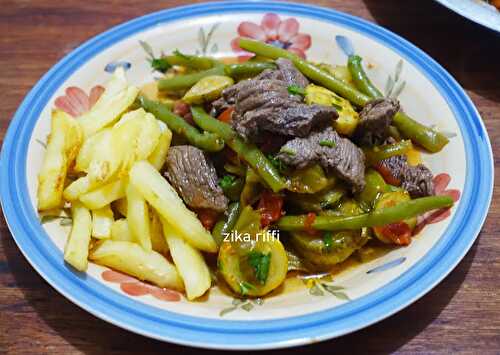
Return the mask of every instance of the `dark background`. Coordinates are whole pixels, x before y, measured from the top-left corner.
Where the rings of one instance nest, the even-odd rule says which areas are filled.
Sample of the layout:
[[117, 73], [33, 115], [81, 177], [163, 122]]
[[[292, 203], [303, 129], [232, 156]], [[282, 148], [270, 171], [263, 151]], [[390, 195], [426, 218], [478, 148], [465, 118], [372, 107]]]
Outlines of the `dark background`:
[[[371, 327], [341, 338], [301, 348], [280, 350], [276, 353], [399, 353], [404, 354], [455, 353], [491, 354], [500, 352], [500, 194], [496, 191], [487, 221], [477, 241], [461, 263], [439, 286], [407, 309]], [[133, 352], [142, 354], [182, 352], [195, 353], [202, 351], [163, 343], [127, 332], [94, 317], [71, 303], [50, 287], [29, 265], [15, 245], [2, 217], [0, 223], [0, 353], [17, 354], [31, 353], [42, 354], [113, 354]], [[112, 26], [153, 11], [199, 1], [100, 1], [2, 0], [0, 4], [0, 134], [2, 138], [12, 116], [26, 93], [47, 70], [66, 54], [86, 40]], [[472, 23], [429, 0], [331, 0], [309, 2], [337, 9], [377, 23], [408, 39], [436, 59], [460, 82], [477, 106], [486, 124], [495, 154], [500, 157], [500, 35]]]

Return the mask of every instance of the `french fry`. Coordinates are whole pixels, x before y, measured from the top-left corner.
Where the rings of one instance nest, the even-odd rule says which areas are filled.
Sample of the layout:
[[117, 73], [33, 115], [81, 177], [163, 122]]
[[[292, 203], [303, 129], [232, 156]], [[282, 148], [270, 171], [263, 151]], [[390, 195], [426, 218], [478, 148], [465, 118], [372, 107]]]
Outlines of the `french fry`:
[[172, 132], [166, 125], [159, 139], [159, 141], [155, 148], [147, 160], [156, 168], [156, 170], [160, 171], [164, 164], [166, 160], [168, 150], [170, 146], [172, 137]]
[[71, 165], [82, 143], [83, 137], [81, 128], [78, 122], [63, 111], [57, 110], [52, 111], [51, 126], [51, 132], [48, 138], [47, 146], [41, 170], [38, 176], [38, 188], [37, 193], [39, 210], [48, 210], [59, 207], [63, 204], [62, 200], [65, 181], [68, 169]]
[[190, 301], [203, 295], [211, 286], [211, 279], [210, 272], [201, 252], [190, 245], [183, 237], [179, 236], [178, 232], [174, 229], [164, 220], [162, 220], [164, 235], [170, 250], [170, 254], [184, 283], [187, 297]]
[[160, 218], [154, 209], [150, 207], [149, 211], [150, 221], [150, 229], [152, 248], [161, 254], [165, 255], [169, 252], [169, 248], [163, 233], [163, 227]]
[[113, 202], [113, 206], [114, 210], [120, 214], [124, 217], [128, 216], [127, 215], [127, 201], [126, 197], [123, 197]]
[[127, 217], [129, 228], [135, 240], [147, 251], [153, 250], [152, 249], [150, 230], [150, 220], [148, 207], [145, 200], [132, 184], [128, 184], [126, 189], [127, 209], [128, 212]]
[[80, 196], [80, 201], [88, 208], [93, 210], [95, 209], [99, 209], [125, 196], [125, 190], [127, 184], [125, 179], [121, 179], [109, 183], [101, 187], [84, 194]]
[[74, 170], [77, 172], [87, 172], [89, 166], [95, 155], [99, 153], [99, 146], [104, 143], [109, 142], [111, 135], [111, 129], [107, 128], [102, 130], [91, 136], [86, 139], [81, 147], [76, 159]]
[[91, 186], [90, 180], [89, 180], [88, 176], [84, 176], [79, 178], [71, 183], [64, 189], [63, 194], [63, 198], [68, 201], [73, 201], [77, 200], [80, 196], [90, 190]]
[[127, 219], [124, 218], [122, 219], [115, 220], [111, 227], [111, 239], [117, 241], [125, 241], [134, 243], [136, 241], [135, 240], [131, 233]]
[[139, 88], [128, 85], [123, 68], [119, 68], [114, 71], [113, 77], [107, 85], [104, 92], [91, 110], [80, 117], [79, 120], [83, 129], [85, 137], [89, 137], [104, 127], [108, 126], [117, 121], [120, 117], [134, 101], [139, 92]]
[[71, 231], [67, 240], [64, 252], [64, 260], [76, 269], [80, 271], [86, 271], [88, 264], [88, 251], [91, 238], [92, 222], [90, 211], [79, 202], [75, 201], [71, 208], [73, 221]]
[[201, 250], [209, 252], [217, 252], [217, 246], [211, 234], [206, 230], [193, 212], [186, 208], [182, 200], [174, 189], [151, 164], [145, 161], [141, 161], [135, 163], [130, 171], [129, 176], [130, 182], [166, 221], [178, 231], [183, 238], [194, 247]]
[[92, 250], [90, 255], [90, 259], [98, 264], [106, 266], [136, 277], [141, 280], [148, 281], [160, 287], [164, 287], [182, 290], [184, 289], [183, 283], [175, 267], [164, 257], [160, 254], [154, 251], [146, 251], [137, 244], [121, 241], [105, 240]]
[[92, 210], [92, 237], [99, 239], [103, 239], [110, 238], [111, 234], [111, 228], [114, 221], [113, 211], [111, 209], [110, 205], [106, 206], [96, 210]]

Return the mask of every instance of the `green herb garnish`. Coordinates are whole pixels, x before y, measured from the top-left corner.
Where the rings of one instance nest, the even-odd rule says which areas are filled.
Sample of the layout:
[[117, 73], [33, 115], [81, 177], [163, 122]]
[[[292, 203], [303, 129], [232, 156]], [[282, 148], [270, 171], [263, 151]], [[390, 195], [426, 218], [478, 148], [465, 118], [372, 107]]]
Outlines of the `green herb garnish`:
[[275, 156], [269, 153], [267, 157], [271, 164], [281, 173], [282, 173], [288, 169], [288, 168], [285, 163], [283, 163], [280, 159]]
[[334, 141], [330, 140], [321, 140], [319, 143], [320, 146], [324, 146], [332, 148], [336, 146], [336, 143]]
[[154, 58], [150, 60], [151, 66], [154, 70], [164, 73], [171, 67], [170, 63], [164, 58]]
[[181, 57], [187, 60], [191, 59], [190, 58], [189, 56], [181, 52], [177, 49], [176, 48], [173, 52], [173, 54], [179, 57]]
[[266, 254], [260, 252], [252, 251], [248, 255], [248, 262], [250, 266], [254, 269], [255, 277], [261, 284], [265, 284], [269, 273], [270, 261], [271, 255], [270, 253]]
[[231, 175], [224, 175], [224, 177], [223, 178], [219, 180], [219, 186], [224, 190], [225, 190], [231, 187], [234, 183], [236, 179], [235, 176]]
[[330, 251], [333, 245], [333, 233], [331, 232], [325, 232], [323, 236], [323, 241], [326, 251]]
[[288, 92], [293, 95], [298, 95], [305, 96], [306, 93], [304, 89], [300, 86], [293, 84], [294, 85], [289, 85], [287, 88]]

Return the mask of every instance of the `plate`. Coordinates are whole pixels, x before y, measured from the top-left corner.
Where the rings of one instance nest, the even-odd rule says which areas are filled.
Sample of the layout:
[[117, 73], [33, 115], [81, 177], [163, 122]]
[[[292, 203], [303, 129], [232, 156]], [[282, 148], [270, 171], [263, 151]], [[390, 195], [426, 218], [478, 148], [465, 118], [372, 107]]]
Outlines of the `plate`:
[[[128, 330], [161, 340], [198, 347], [232, 349], [261, 349], [296, 346], [336, 337], [367, 326], [389, 316], [412, 303], [440, 282], [460, 261], [476, 239], [488, 211], [493, 187], [493, 161], [489, 139], [478, 112], [457, 82], [436, 62], [416, 47], [387, 30], [355, 17], [324, 8], [279, 2], [258, 2], [252, 1], [199, 4], [152, 13], [115, 27], [83, 44], [60, 61], [40, 80], [26, 97], [11, 122], [1, 152], [0, 191], [3, 210], [14, 239], [29, 262], [50, 284], [68, 299], [98, 317]], [[288, 281], [284, 291], [262, 301], [235, 300], [214, 288], [202, 302], [189, 303], [175, 291], [159, 289], [93, 264], [86, 274], [75, 273], [63, 263], [62, 252], [68, 227], [58, 220], [41, 224], [35, 208], [37, 173], [41, 164], [46, 136], [49, 130], [50, 112], [57, 98], [69, 99], [74, 90], [65, 91], [69, 87], [78, 87], [88, 94], [94, 86], [106, 83], [115, 67], [121, 66], [126, 69], [129, 80], [137, 85], [154, 80], [144, 49], [144, 42], [157, 54], [174, 50], [221, 56], [241, 56], [234, 39], [240, 36], [258, 38], [286, 48], [311, 60], [345, 64], [347, 53], [354, 51], [364, 57], [375, 84], [400, 100], [408, 113], [427, 124], [434, 124], [455, 137], [441, 153], [423, 158], [436, 176], [437, 190], [460, 198], [450, 213], [439, 216], [428, 216], [428, 225], [409, 247], [396, 249], [381, 257], [318, 283], [313, 280]]]
[[455, 12], [468, 19], [491, 29], [500, 33], [500, 11], [485, 1], [479, 0], [435, 0]]

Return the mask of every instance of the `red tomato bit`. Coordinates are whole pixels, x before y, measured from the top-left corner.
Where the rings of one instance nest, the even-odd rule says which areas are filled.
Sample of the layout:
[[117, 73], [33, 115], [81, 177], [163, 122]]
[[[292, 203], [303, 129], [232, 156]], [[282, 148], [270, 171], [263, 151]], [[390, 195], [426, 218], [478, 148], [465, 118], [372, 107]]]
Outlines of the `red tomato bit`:
[[269, 190], [265, 190], [262, 194], [258, 205], [258, 209], [261, 215], [261, 226], [266, 227], [279, 219], [283, 214], [282, 210], [283, 206], [283, 198], [279, 195], [274, 193]]

